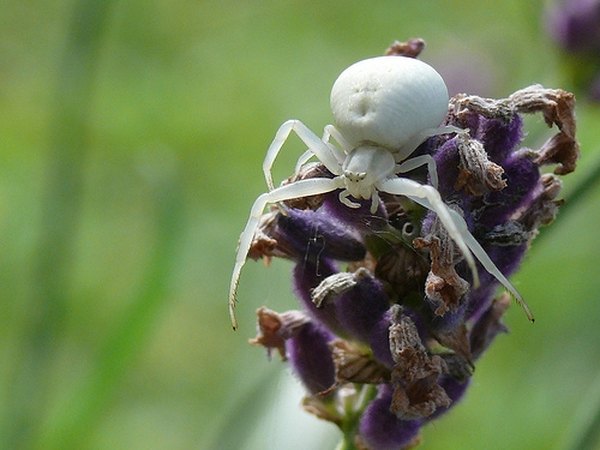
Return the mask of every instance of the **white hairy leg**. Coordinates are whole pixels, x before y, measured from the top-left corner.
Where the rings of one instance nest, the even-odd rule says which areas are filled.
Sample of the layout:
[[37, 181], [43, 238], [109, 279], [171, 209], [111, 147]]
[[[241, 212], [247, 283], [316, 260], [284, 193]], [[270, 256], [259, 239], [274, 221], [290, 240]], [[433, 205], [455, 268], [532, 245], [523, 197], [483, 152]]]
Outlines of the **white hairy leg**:
[[330, 192], [343, 186], [343, 181], [339, 178], [314, 178], [302, 180], [276, 188], [269, 192], [261, 194], [255, 201], [251, 209], [250, 215], [245, 227], [240, 236], [235, 263], [229, 289], [229, 312], [232, 325], [234, 329], [237, 328], [237, 321], [235, 317], [235, 307], [237, 292], [241, 271], [245, 263], [255, 233], [258, 227], [260, 218], [267, 204], [277, 203], [282, 201]]
[[[271, 172], [272, 167], [277, 156], [292, 131], [306, 144], [310, 152], [316, 156], [327, 168], [331, 172], [336, 175], [340, 175], [340, 166], [337, 159], [332, 145], [325, 142], [320, 138], [299, 120], [288, 120], [281, 125], [268, 149], [263, 164], [263, 171], [268, 188], [271, 192], [274, 188], [273, 179]], [[307, 151], [301, 158], [308, 154]]]

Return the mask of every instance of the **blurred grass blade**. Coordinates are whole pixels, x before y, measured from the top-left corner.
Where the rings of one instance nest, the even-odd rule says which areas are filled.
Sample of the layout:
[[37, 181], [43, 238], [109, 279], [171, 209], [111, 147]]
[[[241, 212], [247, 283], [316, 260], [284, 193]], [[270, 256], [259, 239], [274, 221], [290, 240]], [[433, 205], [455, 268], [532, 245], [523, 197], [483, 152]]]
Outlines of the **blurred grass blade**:
[[586, 398], [579, 410], [575, 415], [572, 425], [571, 437], [566, 448], [570, 450], [596, 450], [600, 448], [600, 374], [594, 381]]
[[[216, 450], [242, 449], [247, 448], [244, 444], [248, 437], [252, 435], [262, 416], [261, 412], [265, 410], [269, 404], [273, 402], [273, 386], [277, 384], [276, 381], [280, 375], [280, 372], [273, 370], [269, 370], [257, 381], [255, 385], [248, 389], [243, 396], [240, 396], [230, 409], [228, 413], [222, 419], [220, 428], [208, 448]], [[248, 413], [249, 410], [248, 405], [252, 405], [253, 414], [249, 416]]]
[[18, 353], [21, 357], [15, 362], [7, 388], [3, 427], [0, 431], [0, 447], [15, 449], [28, 447], [46, 411], [49, 385], [49, 371], [52, 366], [65, 316], [66, 295], [68, 291], [70, 260], [79, 220], [82, 186], [82, 169], [88, 148], [89, 121], [97, 63], [113, 1], [84, 0], [76, 3], [68, 26], [67, 39], [58, 70], [50, 120], [50, 146], [47, 158], [45, 187], [41, 203], [42, 211], [35, 260], [32, 265], [31, 295], [26, 306], [28, 317], [24, 322]]
[[77, 449], [84, 448], [106, 408], [111, 402], [116, 391], [131, 365], [139, 354], [168, 298], [171, 278], [178, 252], [183, 222], [183, 194], [178, 171], [164, 170], [169, 165], [154, 168], [158, 178], [154, 183], [150, 194], [156, 201], [156, 221], [158, 228], [153, 251], [138, 294], [132, 300], [126, 301], [130, 306], [111, 332], [89, 377], [86, 377], [81, 386], [75, 388], [61, 411], [60, 417], [53, 418], [42, 434], [38, 447], [45, 449]]

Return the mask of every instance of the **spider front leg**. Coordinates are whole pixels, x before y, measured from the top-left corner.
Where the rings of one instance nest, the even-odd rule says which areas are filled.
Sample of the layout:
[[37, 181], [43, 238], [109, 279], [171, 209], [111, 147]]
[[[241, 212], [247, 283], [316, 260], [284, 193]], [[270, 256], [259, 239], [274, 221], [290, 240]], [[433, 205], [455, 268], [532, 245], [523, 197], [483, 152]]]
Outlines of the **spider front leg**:
[[302, 180], [276, 188], [269, 192], [261, 194], [255, 201], [251, 209], [250, 215], [246, 225], [240, 237], [232, 276], [230, 284], [228, 303], [231, 322], [234, 329], [238, 327], [235, 311], [237, 292], [241, 271], [244, 265], [252, 243], [253, 238], [257, 230], [261, 216], [267, 204], [276, 203], [292, 199], [327, 193], [343, 186], [343, 180], [338, 177], [332, 179], [326, 178], [315, 178]]
[[437, 167], [434, 159], [430, 154], [425, 154], [408, 159], [397, 165], [395, 173], [404, 173], [409, 172], [415, 169], [424, 165], [427, 165], [430, 182], [431, 185], [434, 189], [438, 190], [438, 180]]
[[281, 125], [267, 151], [263, 165], [263, 170], [266, 182], [270, 192], [274, 189], [273, 178], [271, 172], [272, 167], [276, 158], [292, 131], [306, 144], [309, 150], [302, 155], [298, 161], [296, 168], [308, 160], [313, 154], [324, 164], [327, 169], [335, 175], [339, 175], [341, 163], [339, 151], [332, 145], [320, 138], [299, 120], [288, 120]]
[[393, 194], [405, 196], [427, 208], [435, 212], [450, 236], [458, 246], [465, 258], [472, 272], [474, 286], [478, 287], [479, 281], [477, 270], [473, 259], [473, 255], [478, 259], [485, 269], [501, 283], [515, 298], [517, 302], [524, 310], [529, 320], [534, 321], [532, 313], [520, 294], [516, 289], [497, 267], [468, 229], [463, 217], [448, 207], [442, 200], [437, 190], [430, 186], [420, 184], [412, 180], [404, 178], [392, 178], [381, 183], [377, 186], [379, 190]]

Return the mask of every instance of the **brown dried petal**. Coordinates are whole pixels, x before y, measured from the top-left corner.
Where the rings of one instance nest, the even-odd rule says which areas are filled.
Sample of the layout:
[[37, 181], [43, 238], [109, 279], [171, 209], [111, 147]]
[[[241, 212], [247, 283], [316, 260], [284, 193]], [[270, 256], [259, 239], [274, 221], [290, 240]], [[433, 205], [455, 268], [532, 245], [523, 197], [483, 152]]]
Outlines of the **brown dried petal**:
[[564, 133], [560, 133], [555, 135], [551, 138], [539, 149], [537, 158], [535, 160], [536, 164], [541, 165], [556, 163], [557, 166], [553, 172], [558, 175], [565, 175], [575, 170], [577, 161], [579, 157], [579, 145], [573, 138]]
[[451, 353], [447, 353], [443, 354], [440, 354], [440, 356], [445, 362], [448, 368], [448, 375], [457, 380], [464, 383], [467, 379], [471, 377], [474, 371], [474, 364], [461, 356], [457, 354]]
[[552, 174], [544, 174], [541, 179], [543, 190], [534, 200], [518, 219], [519, 222], [528, 230], [535, 233], [541, 225], [547, 225], [554, 221], [559, 209], [564, 200], [555, 200], [562, 188], [562, 181]]
[[311, 295], [312, 300], [316, 307], [319, 308], [329, 301], [355, 287], [361, 278], [370, 275], [369, 271], [365, 268], [359, 268], [354, 272], [342, 272], [336, 273], [324, 279], [317, 287], [312, 290]]
[[390, 407], [390, 411], [394, 413], [398, 417], [405, 420], [415, 419], [428, 417], [435, 412], [438, 408], [450, 406], [451, 400], [448, 396], [445, 391], [437, 382], [438, 375], [434, 375], [418, 381], [406, 388], [399, 384], [395, 386]]
[[[427, 357], [426, 349], [422, 342], [415, 324], [411, 318], [405, 314], [403, 308], [398, 305], [392, 305], [391, 310], [392, 315], [389, 330], [390, 349], [394, 362], [398, 365], [407, 366], [405, 370], [409, 370], [410, 363], [414, 363], [416, 358], [422, 359]], [[412, 375], [405, 381], [413, 381]]]
[[513, 117], [515, 113], [513, 106], [507, 99], [497, 99], [485, 98], [474, 95], [458, 94], [451, 98], [449, 104], [450, 106], [449, 111], [450, 115], [456, 123], [462, 123], [464, 117], [473, 112], [488, 118], [494, 118], [509, 122]]
[[556, 124], [559, 132], [548, 140], [537, 152], [536, 163], [540, 165], [551, 164], [558, 164], [553, 172], [562, 176], [575, 170], [577, 160], [579, 156], [579, 145], [576, 140], [575, 99], [573, 94], [560, 89], [547, 89], [540, 85], [532, 85], [516, 92], [507, 98], [497, 100], [462, 94], [453, 97], [450, 102], [450, 114], [459, 124], [464, 114], [470, 111], [475, 112], [489, 118], [496, 118], [509, 122], [516, 113], [531, 114], [541, 112], [547, 125], [551, 127]]
[[[308, 163], [302, 166], [299, 172], [290, 177], [282, 183], [282, 185], [289, 184], [301, 180], [313, 178], [331, 178], [331, 174], [322, 163]], [[324, 203], [324, 195], [313, 195], [315, 196], [310, 196], [287, 200], [283, 203], [290, 208], [299, 209], [307, 209], [316, 210]]]
[[456, 327], [449, 331], [439, 332], [434, 333], [435, 339], [443, 346], [454, 351], [458, 355], [465, 360], [469, 362], [472, 360], [469, 338], [469, 334], [465, 324], [461, 324], [460, 326]]
[[430, 236], [426, 238], [418, 238], [413, 241], [416, 248], [428, 248], [431, 256], [431, 269], [428, 275], [425, 285], [425, 292], [427, 296], [437, 307], [434, 312], [437, 316], [444, 316], [446, 312], [456, 310], [460, 304], [460, 301], [469, 288], [469, 283], [458, 275], [455, 269], [454, 257], [455, 251], [453, 242], [447, 235], [445, 231], [442, 239], [435, 236]]
[[549, 127], [556, 124], [559, 130], [569, 137], [574, 140], [575, 136], [576, 128], [575, 118], [574, 114], [575, 100], [574, 94], [560, 89], [547, 89], [540, 85], [533, 85], [515, 92], [508, 99], [516, 112], [530, 114], [538, 112], [542, 112], [545, 121]]
[[269, 356], [272, 349], [276, 349], [279, 353], [282, 359], [286, 361], [285, 341], [294, 335], [300, 327], [309, 322], [309, 318], [305, 314], [300, 311], [288, 311], [280, 314], [265, 307], [262, 307], [257, 310], [257, 322], [258, 332], [255, 338], [249, 339], [249, 343], [253, 345], [259, 345], [266, 348]]
[[275, 230], [277, 223], [278, 209], [274, 209], [265, 213], [261, 216], [257, 230], [254, 236], [247, 256], [255, 261], [262, 257], [266, 264], [269, 264], [272, 257], [279, 257], [284, 258], [288, 257], [289, 253], [281, 247], [279, 242], [275, 237]]
[[425, 46], [425, 41], [420, 38], [413, 38], [406, 42], [394, 41], [386, 50], [384, 54], [387, 56], [403, 56], [415, 58], [421, 53]]
[[330, 345], [336, 370], [336, 380], [339, 384], [348, 382], [359, 383], [378, 384], [390, 381], [390, 371], [384, 366], [375, 361], [371, 353], [360, 348], [342, 339], [336, 339], [330, 343]]
[[491, 230], [485, 234], [485, 242], [498, 246], [513, 246], [522, 244], [530, 241], [533, 235], [533, 232], [523, 224], [515, 220], [510, 220], [502, 224], [497, 225]]
[[330, 403], [317, 396], [307, 396], [303, 398], [301, 406], [304, 410], [320, 419], [336, 424], [340, 428], [343, 423], [343, 418], [335, 408], [332, 408]]
[[456, 190], [464, 189], [469, 195], [480, 196], [492, 190], [497, 191], [504, 189], [507, 184], [503, 178], [504, 170], [501, 166], [489, 160], [483, 145], [480, 141], [473, 139], [466, 133], [462, 133], [457, 136], [460, 161], [459, 174], [455, 186]]
[[403, 308], [395, 304], [392, 308], [392, 322], [389, 329], [390, 348], [395, 365], [392, 371], [392, 384], [394, 388], [390, 410], [400, 418], [405, 419], [412, 419], [426, 417], [435, 412], [437, 408], [450, 406], [451, 400], [438, 382], [439, 375], [447, 372], [447, 367], [443, 359], [437, 355], [429, 355], [421, 340], [416, 327], [411, 318], [403, 313]]

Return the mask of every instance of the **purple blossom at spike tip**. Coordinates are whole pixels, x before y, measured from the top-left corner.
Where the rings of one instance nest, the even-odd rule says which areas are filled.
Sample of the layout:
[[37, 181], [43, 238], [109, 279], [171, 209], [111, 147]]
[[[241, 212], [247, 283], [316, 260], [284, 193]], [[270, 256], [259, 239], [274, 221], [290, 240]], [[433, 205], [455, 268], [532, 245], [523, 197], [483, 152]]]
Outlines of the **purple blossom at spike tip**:
[[548, 30], [557, 43], [569, 51], [585, 53], [592, 53], [600, 51], [600, 1], [596, 0], [563, 0], [558, 2], [548, 10], [546, 20]]
[[598, 80], [600, 76], [600, 0], [563, 0], [552, 4], [545, 11], [546, 29], [549, 35], [563, 51], [562, 66], [571, 83], [585, 94], [587, 98], [593, 101], [600, 101], [600, 96], [598, 92]]
[[[308, 394], [302, 403], [307, 411], [338, 426], [352, 446], [374, 450], [403, 449], [418, 445], [420, 429], [447, 413], [468, 394], [476, 363], [507, 328], [502, 319], [512, 300], [507, 293], [499, 293], [499, 277], [485, 269], [489, 264], [476, 261], [479, 286], [473, 286], [473, 274], [455, 239], [437, 214], [403, 196], [380, 192], [373, 205], [370, 198], [344, 200], [340, 189], [313, 197], [290, 200], [263, 215], [249, 253], [251, 258], [283, 258], [293, 261], [293, 289], [302, 311], [274, 312], [259, 310], [259, 336], [250, 342], [279, 351], [305, 386]], [[560, 206], [560, 177], [574, 170], [578, 156], [575, 127], [573, 95], [565, 91], [533, 85], [502, 99], [488, 99], [462, 93], [450, 99], [444, 125], [468, 131], [442, 134], [428, 138], [409, 156], [431, 157], [437, 168], [439, 195], [450, 213], [463, 217], [467, 230], [459, 233], [473, 239], [502, 275], [508, 277], [516, 271], [541, 227], [552, 222]], [[540, 114], [553, 130], [549, 139], [538, 150], [519, 147], [526, 133], [524, 114]], [[307, 163], [287, 181], [330, 178], [334, 175], [318, 163]], [[432, 182], [431, 170], [425, 165], [392, 175], [425, 185]], [[421, 41], [393, 44], [389, 53], [418, 56]], [[548, 173], [547, 166], [553, 166], [554, 174]]]

